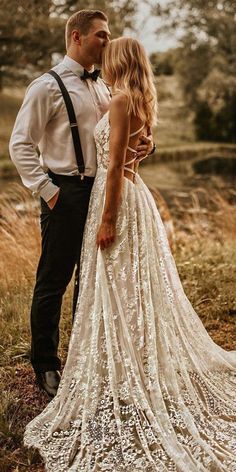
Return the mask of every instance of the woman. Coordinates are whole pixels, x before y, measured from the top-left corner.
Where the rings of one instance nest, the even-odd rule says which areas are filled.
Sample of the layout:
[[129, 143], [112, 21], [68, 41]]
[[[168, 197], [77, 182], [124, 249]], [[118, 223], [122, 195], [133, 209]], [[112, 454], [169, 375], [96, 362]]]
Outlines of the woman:
[[235, 398], [236, 376], [236, 353], [224, 351], [212, 341], [185, 295], [171, 254], [163, 225], [150, 192], [136, 172], [137, 165], [135, 149], [140, 134], [154, 123], [156, 114], [156, 97], [150, 65], [142, 46], [132, 38], [121, 38], [110, 42], [104, 54], [103, 75], [113, 91], [110, 109], [99, 122], [95, 131], [98, 165], [98, 169], [92, 193], [84, 238], [80, 292], [67, 360], [57, 395], [40, 415], [27, 426], [24, 439], [26, 445], [38, 448], [45, 461], [48, 471], [90, 472], [95, 471], [133, 472], [172, 471], [184, 472], [207, 471], [232, 472], [236, 470], [236, 403]]

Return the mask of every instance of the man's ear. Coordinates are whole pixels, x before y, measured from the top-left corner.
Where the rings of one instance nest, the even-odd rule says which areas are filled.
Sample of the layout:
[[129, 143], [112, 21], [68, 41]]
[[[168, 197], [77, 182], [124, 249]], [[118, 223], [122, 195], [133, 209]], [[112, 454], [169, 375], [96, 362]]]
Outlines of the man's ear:
[[81, 36], [78, 30], [73, 30], [72, 32], [72, 36], [73, 42], [77, 44], [81, 44]]

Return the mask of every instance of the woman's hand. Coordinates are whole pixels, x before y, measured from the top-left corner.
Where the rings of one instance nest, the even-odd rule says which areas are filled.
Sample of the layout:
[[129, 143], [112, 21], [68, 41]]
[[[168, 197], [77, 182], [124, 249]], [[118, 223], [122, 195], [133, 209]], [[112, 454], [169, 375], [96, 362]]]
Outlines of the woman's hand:
[[109, 247], [113, 243], [114, 243], [116, 235], [116, 226], [114, 222], [104, 221], [103, 221], [100, 226], [97, 236], [97, 240], [96, 241], [97, 247], [100, 247], [102, 251], [103, 250]]

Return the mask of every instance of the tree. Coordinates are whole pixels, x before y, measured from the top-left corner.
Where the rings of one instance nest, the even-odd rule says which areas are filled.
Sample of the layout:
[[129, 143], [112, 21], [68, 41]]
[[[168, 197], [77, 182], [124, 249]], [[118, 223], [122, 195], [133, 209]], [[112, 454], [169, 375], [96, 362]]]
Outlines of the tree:
[[235, 79], [236, 67], [236, 29], [235, 16], [236, 0], [171, 0], [164, 6], [158, 5], [154, 7], [155, 14], [162, 17], [165, 32], [176, 30], [183, 32], [180, 42], [182, 46], [180, 49], [179, 58], [176, 63], [176, 69], [180, 76], [188, 103], [195, 110], [195, 120], [196, 128], [199, 138], [227, 141], [235, 141], [235, 130], [236, 126], [234, 106], [236, 99], [236, 83]]
[[67, 18], [74, 12], [83, 8], [90, 9], [100, 9], [106, 12], [109, 18], [109, 24], [113, 37], [121, 36], [126, 28], [133, 28], [133, 18], [138, 6], [138, 1], [134, 0], [111, 1], [105, 0], [95, 1], [87, 0], [85, 7], [84, 1], [64, 0], [0, 0], [0, 86], [9, 82], [24, 80], [28, 81], [41, 72], [47, 70], [51, 67], [54, 53], [61, 55], [65, 54], [64, 28]]
[[150, 55], [150, 61], [152, 65], [154, 75], [173, 75], [174, 72], [175, 62], [176, 51], [171, 49], [167, 50], [169, 51], [161, 52], [155, 52]]
[[136, 0], [87, 0], [86, 3], [82, 0], [54, 0], [53, 10], [56, 15], [61, 16], [67, 18], [76, 11], [83, 9], [92, 9], [104, 11], [107, 15], [109, 19], [109, 24], [112, 35], [112, 37], [117, 37], [122, 35], [125, 29], [134, 29], [134, 16], [137, 11], [139, 2]]
[[58, 47], [57, 40], [60, 19], [56, 18], [51, 18], [50, 14], [51, 4], [51, 0], [35, 0], [31, 1], [27, 0], [17, 1], [13, 0], [0, 0], [0, 74], [2, 83], [6, 83], [13, 80], [21, 81], [27, 78], [31, 80], [35, 74], [50, 67], [52, 54], [57, 51]]

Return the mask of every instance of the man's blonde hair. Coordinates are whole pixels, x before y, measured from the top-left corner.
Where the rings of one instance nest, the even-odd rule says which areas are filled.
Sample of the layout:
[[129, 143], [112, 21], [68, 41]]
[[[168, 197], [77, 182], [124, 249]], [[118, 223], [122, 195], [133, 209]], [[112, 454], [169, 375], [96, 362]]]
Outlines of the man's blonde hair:
[[102, 74], [104, 79], [112, 88], [114, 92], [121, 92], [127, 97], [127, 113], [132, 113], [137, 116], [149, 126], [156, 124], [157, 120], [157, 95], [151, 66], [146, 53], [142, 45], [135, 38], [120, 37], [122, 38], [115, 39], [108, 43], [104, 51], [102, 59]]
[[68, 20], [66, 24], [65, 34], [66, 46], [67, 50], [69, 46], [71, 41], [71, 37], [72, 31], [76, 29], [77, 30], [82, 34], [87, 34], [89, 30], [94, 19], [100, 19], [104, 21], [108, 22], [108, 19], [106, 15], [102, 11], [98, 10], [82, 10], [75, 12]]

